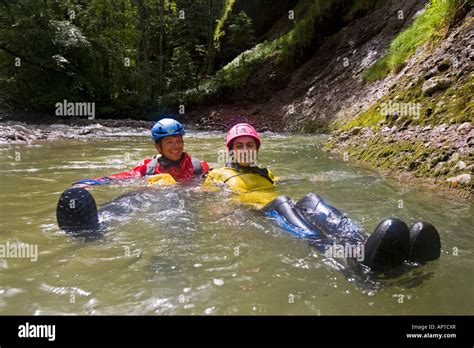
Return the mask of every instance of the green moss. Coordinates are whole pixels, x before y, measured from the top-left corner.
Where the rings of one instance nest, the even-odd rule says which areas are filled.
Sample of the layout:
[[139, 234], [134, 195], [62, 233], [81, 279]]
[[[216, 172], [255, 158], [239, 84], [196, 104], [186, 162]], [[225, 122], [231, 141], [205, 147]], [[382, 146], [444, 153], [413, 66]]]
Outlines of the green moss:
[[384, 120], [384, 116], [382, 114], [380, 110], [381, 106], [381, 103], [377, 103], [372, 106], [366, 111], [357, 118], [350, 121], [343, 126], [343, 130], [347, 131], [357, 126], [364, 127], [372, 126], [376, 129], [378, 129], [382, 120]]
[[[469, 76], [461, 81], [454, 82], [446, 91], [428, 97], [423, 95], [421, 91], [424, 80], [420, 80], [417, 84], [409, 88], [402, 90], [403, 87], [399, 87], [380, 99], [366, 110], [355, 118], [351, 119], [339, 119], [332, 122], [329, 127], [330, 130], [335, 131], [340, 130], [347, 131], [357, 126], [362, 127], [372, 127], [375, 129], [379, 129], [383, 123], [390, 125], [400, 125], [409, 120], [411, 125], [438, 125], [443, 123], [450, 124], [454, 124], [472, 121], [472, 116], [474, 113], [474, 102], [472, 96], [474, 93], [474, 76]], [[395, 120], [387, 120], [385, 116], [381, 111], [385, 103], [391, 102], [419, 104], [419, 115], [415, 115], [401, 116]], [[400, 81], [399, 86], [405, 86], [405, 83]]]
[[448, 106], [449, 115], [448, 117], [451, 122], [449, 123], [458, 123], [472, 121], [472, 115], [474, 115], [474, 102], [472, 97], [474, 94], [474, 77], [470, 75], [465, 84], [461, 86], [453, 86], [447, 91], [446, 95], [454, 99], [450, 99]]
[[388, 65], [387, 61], [388, 61], [387, 57], [384, 57], [375, 62], [366, 72], [363, 77], [364, 81], [369, 82], [375, 81], [381, 79], [386, 76], [390, 73], [390, 68]]
[[393, 142], [387, 143], [383, 137], [377, 137], [369, 139], [363, 147], [351, 148], [346, 149], [348, 153], [358, 159], [369, 163], [374, 166], [389, 169], [393, 169], [413, 171], [421, 175], [426, 174], [427, 166], [422, 162], [431, 155], [433, 150], [424, 146], [422, 142], [414, 142], [407, 141]]
[[225, 0], [224, 9], [223, 15], [217, 21], [216, 27], [214, 33], [214, 44], [217, 49], [218, 49], [220, 45], [220, 41], [224, 34], [222, 30], [223, 27], [228, 18], [230, 13], [231, 13], [235, 0]]
[[429, 177], [439, 179], [443, 181], [447, 178], [465, 173], [465, 170], [460, 170], [456, 168], [457, 161], [463, 161], [468, 165], [473, 162], [473, 155], [461, 155], [452, 161], [452, 151], [438, 147], [426, 147], [422, 141], [401, 141], [397, 142], [391, 141], [387, 141], [386, 137], [380, 135], [375, 137], [364, 140], [364, 145], [360, 146], [354, 146], [349, 143], [339, 143], [336, 138], [325, 144], [325, 150], [329, 151], [346, 152], [353, 158], [370, 164], [375, 167], [386, 169], [411, 172], [418, 177]]

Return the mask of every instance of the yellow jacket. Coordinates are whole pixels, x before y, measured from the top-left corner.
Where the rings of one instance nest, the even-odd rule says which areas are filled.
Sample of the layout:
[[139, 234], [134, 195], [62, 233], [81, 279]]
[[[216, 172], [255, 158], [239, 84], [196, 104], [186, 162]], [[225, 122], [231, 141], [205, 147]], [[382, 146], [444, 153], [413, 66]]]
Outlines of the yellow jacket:
[[230, 189], [238, 194], [236, 198], [240, 202], [253, 205], [259, 208], [263, 206], [275, 198], [277, 194], [274, 189], [277, 179], [270, 170], [253, 167], [246, 168], [240, 170], [230, 167], [215, 169], [210, 171], [203, 185], [209, 187], [223, 186]]

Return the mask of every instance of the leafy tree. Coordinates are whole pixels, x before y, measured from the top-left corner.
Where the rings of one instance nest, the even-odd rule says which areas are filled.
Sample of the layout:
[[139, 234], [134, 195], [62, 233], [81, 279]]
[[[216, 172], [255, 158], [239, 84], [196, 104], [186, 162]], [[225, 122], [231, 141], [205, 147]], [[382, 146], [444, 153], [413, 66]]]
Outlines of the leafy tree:
[[[252, 20], [245, 12], [241, 11], [233, 18], [229, 26], [228, 31], [228, 41], [231, 46], [234, 53], [237, 54], [246, 50], [254, 45], [256, 41], [255, 34], [253, 28]], [[245, 57], [242, 53], [242, 59], [245, 63]]]
[[[193, 88], [199, 90], [200, 83], [213, 73], [218, 53], [214, 39], [218, 19], [224, 14], [224, 5], [229, 11], [228, 0], [18, 0], [0, 0], [0, 103], [16, 107], [52, 112], [56, 103], [63, 100], [95, 102], [99, 116], [115, 117], [141, 115], [143, 111], [154, 107], [159, 97]], [[251, 43], [252, 29], [245, 14], [239, 14], [235, 20], [235, 26], [229, 32], [235, 55]]]
[[171, 73], [170, 73], [172, 77], [171, 81], [170, 86], [172, 90], [183, 90], [192, 87], [192, 77], [196, 68], [194, 64], [190, 54], [185, 48], [181, 47], [176, 47], [173, 52], [170, 65], [171, 69]]

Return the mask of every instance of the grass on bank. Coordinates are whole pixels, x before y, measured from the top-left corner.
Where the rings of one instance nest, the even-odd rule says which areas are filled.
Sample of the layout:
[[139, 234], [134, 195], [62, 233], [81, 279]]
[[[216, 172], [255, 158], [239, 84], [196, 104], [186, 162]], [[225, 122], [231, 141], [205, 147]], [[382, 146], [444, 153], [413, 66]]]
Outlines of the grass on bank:
[[457, 8], [464, 0], [432, 0], [426, 7], [424, 11], [414, 21], [411, 26], [397, 35], [390, 45], [387, 54], [381, 58], [366, 72], [364, 77], [365, 81], [369, 82], [381, 79], [390, 73], [399, 71], [410, 57], [415, 53], [416, 49], [431, 39], [435, 42], [443, 37], [444, 30]]

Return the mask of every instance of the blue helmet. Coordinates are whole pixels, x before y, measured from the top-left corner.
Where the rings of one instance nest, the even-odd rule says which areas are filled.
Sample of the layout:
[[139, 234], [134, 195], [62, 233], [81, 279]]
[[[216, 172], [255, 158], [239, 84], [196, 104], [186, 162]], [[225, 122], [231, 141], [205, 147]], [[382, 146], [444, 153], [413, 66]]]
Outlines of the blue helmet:
[[169, 118], [165, 118], [155, 123], [151, 130], [151, 135], [154, 140], [158, 140], [167, 137], [167, 136], [184, 135], [185, 133], [183, 125], [179, 122], [173, 119]]

